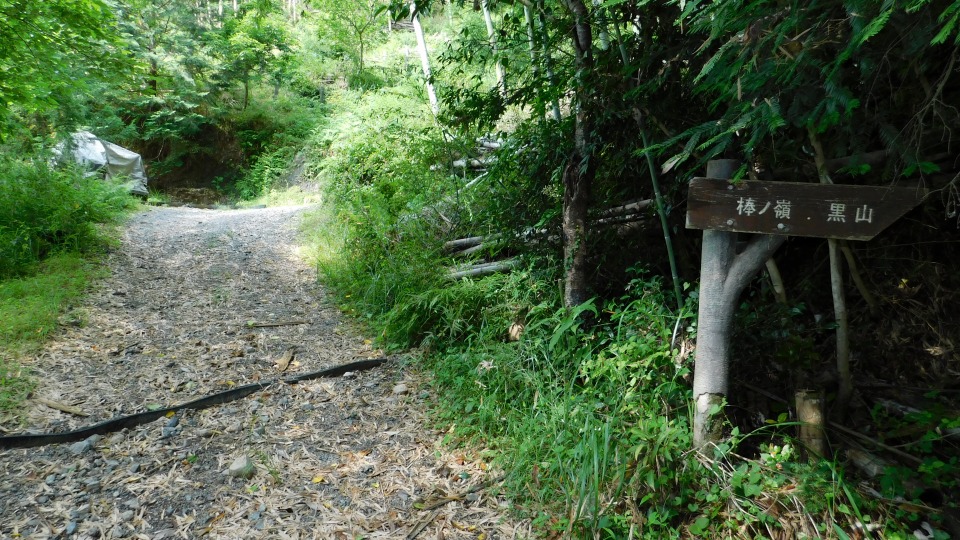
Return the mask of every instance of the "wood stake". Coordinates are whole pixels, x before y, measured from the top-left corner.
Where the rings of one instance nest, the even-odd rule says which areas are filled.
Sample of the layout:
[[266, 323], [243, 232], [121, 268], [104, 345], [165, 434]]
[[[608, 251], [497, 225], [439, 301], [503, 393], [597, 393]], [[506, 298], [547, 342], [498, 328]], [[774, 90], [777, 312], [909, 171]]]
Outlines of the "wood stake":
[[33, 399], [38, 402], [50, 408], [60, 411], [75, 415], [75, 416], [86, 417], [90, 415], [77, 408], [45, 398], [38, 396], [34, 396]]

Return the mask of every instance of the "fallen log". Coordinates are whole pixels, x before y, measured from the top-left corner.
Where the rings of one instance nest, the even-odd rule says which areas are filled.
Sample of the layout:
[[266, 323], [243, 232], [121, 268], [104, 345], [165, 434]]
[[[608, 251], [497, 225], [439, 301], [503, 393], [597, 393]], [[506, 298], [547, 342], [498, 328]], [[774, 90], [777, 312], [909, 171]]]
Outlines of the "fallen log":
[[483, 158], [479, 159], [475, 158], [455, 160], [452, 164], [453, 167], [458, 168], [484, 169], [489, 165], [495, 163], [496, 159], [492, 157], [488, 158]]
[[598, 227], [623, 224], [637, 222], [645, 220], [648, 216], [645, 214], [622, 214], [624, 215], [619, 215], [598, 219], [591, 221], [591, 224]]
[[483, 236], [474, 236], [444, 242], [443, 248], [448, 251], [454, 251], [479, 245], [484, 241], [485, 237]]
[[653, 200], [646, 200], [636, 201], [619, 206], [607, 209], [599, 212], [598, 215], [601, 218], [630, 214], [646, 210], [653, 204]]
[[493, 246], [488, 243], [482, 243], [475, 246], [470, 247], [458, 252], [453, 254], [454, 257], [466, 257], [471, 255], [482, 250], [491, 248]]
[[474, 277], [501, 272], [509, 270], [519, 265], [519, 260], [515, 258], [507, 259], [507, 260], [468, 266], [451, 269], [447, 277], [451, 280], [457, 280], [464, 277]]
[[489, 149], [495, 150], [501, 148], [503, 143], [499, 141], [495, 140], [481, 138], [477, 140], [478, 146]]

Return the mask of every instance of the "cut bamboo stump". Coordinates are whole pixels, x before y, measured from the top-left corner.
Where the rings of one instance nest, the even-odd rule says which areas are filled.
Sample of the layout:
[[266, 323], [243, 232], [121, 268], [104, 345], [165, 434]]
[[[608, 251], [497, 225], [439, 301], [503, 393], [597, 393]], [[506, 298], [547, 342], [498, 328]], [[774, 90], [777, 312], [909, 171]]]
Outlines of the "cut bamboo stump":
[[810, 460], [819, 459], [826, 456], [827, 447], [824, 429], [824, 398], [821, 392], [806, 390], [801, 390], [795, 393], [795, 403], [798, 419], [800, 423], [798, 438], [806, 449]]

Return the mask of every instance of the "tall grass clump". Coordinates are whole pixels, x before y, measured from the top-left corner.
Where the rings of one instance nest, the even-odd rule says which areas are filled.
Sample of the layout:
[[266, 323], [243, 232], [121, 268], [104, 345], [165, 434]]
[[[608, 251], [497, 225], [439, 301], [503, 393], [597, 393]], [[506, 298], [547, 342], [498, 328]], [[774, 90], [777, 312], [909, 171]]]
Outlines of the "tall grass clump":
[[412, 87], [398, 86], [367, 92], [343, 90], [330, 99], [337, 110], [330, 119], [327, 128], [317, 134], [314, 145], [325, 159], [312, 165], [313, 174], [318, 176], [330, 205], [325, 209], [323, 246], [318, 255], [318, 266], [325, 282], [338, 292], [347, 308], [381, 328], [385, 316], [394, 306], [408, 298], [442, 283], [445, 270], [439, 253], [442, 243], [440, 233], [446, 225], [437, 213], [450, 186], [449, 180], [430, 167], [446, 159], [442, 134]]
[[26, 274], [35, 269], [37, 263], [54, 253], [64, 251], [83, 253], [100, 248], [106, 239], [100, 226], [117, 220], [124, 211], [137, 204], [119, 183], [106, 182], [98, 178], [84, 176], [74, 169], [53, 169], [42, 160], [21, 160], [0, 156], [0, 279]]

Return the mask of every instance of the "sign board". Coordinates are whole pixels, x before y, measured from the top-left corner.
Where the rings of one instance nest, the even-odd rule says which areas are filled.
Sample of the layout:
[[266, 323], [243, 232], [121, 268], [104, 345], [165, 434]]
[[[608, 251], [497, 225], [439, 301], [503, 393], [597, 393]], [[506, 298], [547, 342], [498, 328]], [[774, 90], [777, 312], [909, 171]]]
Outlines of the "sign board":
[[871, 239], [922, 201], [927, 194], [927, 189], [908, 187], [885, 187], [742, 180], [734, 183], [726, 180], [702, 178], [694, 178], [689, 185], [686, 228], [769, 234], [859, 240]]

